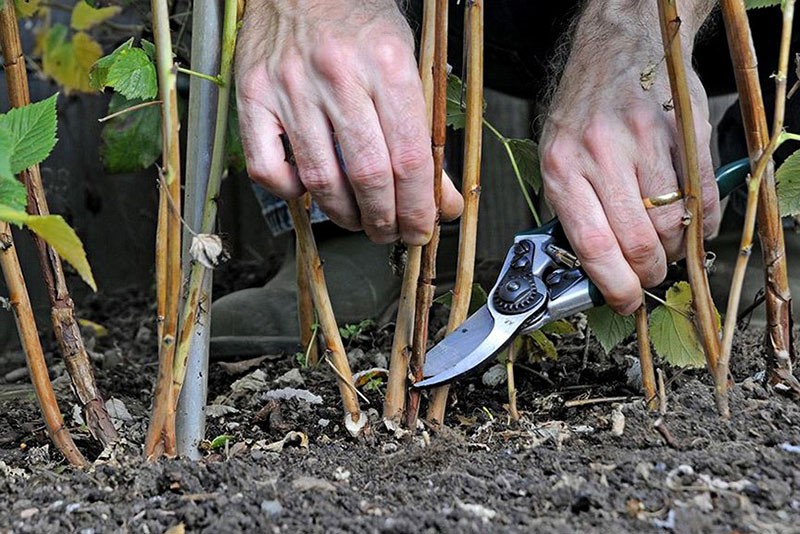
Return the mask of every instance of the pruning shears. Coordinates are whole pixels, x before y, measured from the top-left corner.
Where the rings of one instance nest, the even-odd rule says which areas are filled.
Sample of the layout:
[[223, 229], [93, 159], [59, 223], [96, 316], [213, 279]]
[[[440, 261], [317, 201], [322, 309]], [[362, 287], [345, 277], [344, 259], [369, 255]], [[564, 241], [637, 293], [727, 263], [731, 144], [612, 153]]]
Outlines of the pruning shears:
[[[483, 306], [427, 353], [423, 371], [423, 380], [416, 383], [415, 387], [423, 388], [444, 384], [471, 372], [490, 360], [516, 337], [537, 330], [550, 323], [604, 303], [601, 293], [584, 272], [569, 245], [560, 222], [555, 218], [541, 227], [518, 233], [507, 254], [496, 283], [488, 295], [487, 303]], [[750, 171], [749, 159], [742, 159], [718, 168], [715, 174], [721, 198], [725, 197], [744, 183]]]

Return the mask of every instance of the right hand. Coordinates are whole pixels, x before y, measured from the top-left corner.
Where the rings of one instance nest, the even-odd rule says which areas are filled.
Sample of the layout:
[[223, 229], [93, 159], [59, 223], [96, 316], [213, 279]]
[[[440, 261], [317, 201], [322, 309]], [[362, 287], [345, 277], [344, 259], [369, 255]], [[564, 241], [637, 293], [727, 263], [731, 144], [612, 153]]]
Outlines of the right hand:
[[[542, 136], [540, 150], [545, 195], [559, 217], [568, 238], [587, 273], [603, 294], [607, 303], [620, 314], [629, 315], [641, 304], [642, 288], [655, 286], [665, 279], [668, 263], [684, 256], [684, 201], [646, 210], [642, 198], [670, 193], [682, 188], [675, 113], [664, 106], [672, 100], [665, 62], [659, 62], [652, 87], [644, 91], [638, 77], [645, 68], [664, 55], [660, 37], [647, 34], [659, 30], [658, 19], [652, 20], [656, 3], [649, 3], [648, 20], [625, 24], [626, 10], [614, 14], [616, 27], [604, 28], [603, 12], [594, 17], [588, 10], [581, 24]], [[707, 99], [702, 84], [690, 66], [692, 35], [682, 35], [686, 49], [688, 83], [691, 90], [702, 186], [705, 235], [716, 233], [720, 220], [720, 207], [711, 158]]]
[[[426, 244], [431, 237], [436, 216], [433, 189], [433, 166], [430, 137], [421, 83], [415, 62], [413, 35], [393, 0], [375, 0], [352, 2], [345, 0], [248, 0], [237, 47], [236, 62], [237, 100], [248, 174], [272, 193], [283, 198], [294, 198], [308, 191], [323, 211], [337, 224], [351, 230], [363, 229], [374, 242], [386, 243], [401, 238], [410, 245]], [[448, 178], [443, 178], [441, 210], [443, 219], [457, 218], [464, 204], [460, 195]], [[285, 132], [292, 146], [296, 168], [287, 162], [280, 135]], [[346, 175], [338, 162], [334, 140], [339, 144]]]

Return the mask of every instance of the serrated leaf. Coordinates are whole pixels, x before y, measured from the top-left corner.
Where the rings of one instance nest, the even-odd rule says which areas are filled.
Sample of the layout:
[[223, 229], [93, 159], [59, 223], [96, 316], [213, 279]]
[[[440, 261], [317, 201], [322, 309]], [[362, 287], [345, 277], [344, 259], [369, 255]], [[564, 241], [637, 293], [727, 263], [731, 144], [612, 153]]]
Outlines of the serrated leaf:
[[[651, 312], [649, 321], [650, 337], [656, 352], [672, 365], [680, 367], [703, 367], [705, 363], [705, 355], [695, 327], [693, 322], [692, 295], [690, 285], [686, 282], [678, 282], [666, 291], [665, 305], [660, 305]], [[717, 316], [718, 327], [719, 329], [719, 316]]]
[[14, 180], [15, 182], [14, 174], [11, 169], [11, 156], [13, 149], [14, 140], [12, 134], [7, 130], [1, 127], [0, 128], [0, 180]]
[[24, 211], [26, 206], [27, 196], [27, 192], [25, 186], [15, 178], [11, 165], [11, 155], [14, 142], [13, 135], [7, 130], [0, 127], [0, 204], [5, 205], [17, 211]]
[[775, 174], [780, 214], [783, 216], [800, 214], [800, 149], [785, 159]]
[[131, 48], [119, 52], [116, 60], [109, 69], [107, 77], [106, 84], [129, 99], [139, 98], [144, 99], [153, 99], [157, 94], [157, 80], [155, 66], [143, 49]]
[[10, 165], [12, 174], [16, 174], [46, 159], [56, 144], [56, 105], [57, 93], [47, 99], [18, 108], [14, 108], [4, 115], [0, 115], [0, 128], [4, 129], [11, 135], [13, 142], [10, 155]]
[[118, 6], [96, 8], [84, 2], [78, 2], [73, 9], [71, 17], [71, 28], [78, 30], [87, 30], [120, 13], [122, 9]]
[[89, 83], [89, 72], [91, 67], [102, 55], [102, 47], [85, 32], [77, 32], [69, 39], [69, 29], [61, 24], [55, 24], [39, 38], [39, 44], [38, 48], [42, 57], [42, 72], [52, 78], [68, 93], [72, 91], [91, 92], [92, 88]]
[[598, 307], [586, 311], [589, 326], [592, 330], [606, 353], [609, 353], [615, 346], [628, 337], [635, 331], [635, 319], [633, 315], [627, 316], [619, 315], [606, 305]]
[[[161, 154], [162, 147], [161, 136], [161, 118], [159, 106], [153, 105], [125, 113], [106, 122], [101, 134], [103, 144], [101, 155], [108, 173], [118, 173], [133, 172], [147, 168], [154, 164]], [[109, 115], [142, 102], [138, 100], [127, 100], [122, 95], [114, 94], [109, 105]]]
[[0, 220], [20, 225], [24, 225], [43, 239], [65, 260], [73, 266], [81, 277], [94, 291], [98, 290], [82, 244], [76, 233], [60, 215], [53, 215], [39, 216], [31, 215], [7, 205], [0, 205]]
[[781, 5], [782, 1], [780, 0], [744, 0], [745, 8], [749, 10], [749, 9], [770, 7], [775, 6]]
[[463, 85], [461, 80], [458, 76], [448, 74], [447, 85], [446, 114], [446, 125], [457, 130], [464, 128], [466, 117], [466, 112], [462, 105], [462, 98], [463, 94], [462, 89]]
[[89, 77], [90, 86], [96, 90], [102, 90], [107, 84], [108, 72], [115, 62], [119, 53], [124, 50], [129, 49], [133, 46], [134, 37], [131, 38], [119, 46], [111, 53], [98, 59], [90, 68]]
[[15, 5], [17, 16], [22, 18], [27, 17], [32, 17], [39, 11], [41, 2], [39, 0], [15, 0]]
[[[462, 101], [462, 97], [466, 98], [464, 93], [462, 93], [463, 83], [457, 75], [449, 74], [447, 82], [446, 111], [446, 125], [456, 130], [461, 129], [465, 126], [466, 116], [465, 102]], [[483, 105], [484, 113], [486, 108], [486, 103], [484, 99]]]
[[512, 157], [523, 180], [530, 185], [534, 192], [538, 193], [542, 185], [542, 179], [537, 145], [532, 139], [508, 139], [507, 142]]
[[155, 61], [155, 55], [156, 51], [154, 43], [142, 38], [140, 41], [140, 45], [150, 59], [151, 61]]

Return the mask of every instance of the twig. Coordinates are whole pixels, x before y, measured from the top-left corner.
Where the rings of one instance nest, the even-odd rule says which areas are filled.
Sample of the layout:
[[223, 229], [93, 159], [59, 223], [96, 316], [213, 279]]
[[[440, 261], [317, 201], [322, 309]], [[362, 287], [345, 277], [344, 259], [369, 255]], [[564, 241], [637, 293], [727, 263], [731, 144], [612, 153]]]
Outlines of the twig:
[[509, 402], [509, 415], [514, 422], [518, 422], [520, 419], [520, 415], [517, 406], [517, 390], [515, 385], [514, 366], [520, 346], [516, 341], [511, 343], [507, 351], [506, 367], [507, 377], [507, 386]]
[[[483, 102], [483, 0], [472, 0], [465, 5], [465, 47], [467, 59], [465, 64], [466, 110], [464, 137], [464, 165], [462, 181], [462, 190], [464, 198], [464, 209], [460, 223], [460, 234], [456, 277], [447, 329], [448, 334], [452, 332], [467, 318], [472, 292], [474, 277], [480, 194], [481, 190], [480, 173], [482, 142]], [[443, 424], [449, 388], [449, 384], [433, 389], [427, 419], [434, 427]], [[515, 421], [519, 419], [519, 414], [511, 413]], [[513, 409], [516, 412], [515, 402]], [[511, 376], [513, 381], [513, 369]]]
[[704, 351], [709, 370], [713, 373], [719, 358], [719, 334], [717, 328], [716, 311], [712, 300], [704, 263], [702, 190], [691, 97], [687, 82], [680, 31], [680, 19], [677, 12], [676, 0], [658, 0], [660, 24], [674, 106], [675, 117], [678, 127], [679, 149], [684, 178], [684, 195], [686, 208], [689, 219], [686, 231], [686, 259], [688, 275], [693, 297], [692, 304], [695, 311], [695, 322]]
[[230, 83], [226, 83], [222, 78], [221, 75], [213, 76], [182, 67], [176, 66], [177, 72], [188, 75], [197, 77], [214, 83], [220, 87], [224, 87]]
[[679, 451], [681, 448], [677, 441], [671, 433], [663, 420], [660, 416], [653, 424], [653, 426], [663, 438], [667, 445]]
[[[175, 355], [181, 280], [181, 230], [180, 217], [173, 212], [180, 212], [180, 189], [181, 171], [180, 167], [179, 122], [177, 104], [176, 74], [173, 62], [167, 0], [151, 0], [159, 92], [161, 101], [162, 135], [163, 141], [162, 158], [167, 188], [160, 188], [159, 215], [156, 243], [157, 299], [159, 326], [159, 373], [156, 385], [153, 410], [145, 444], [145, 457], [154, 459], [163, 453], [173, 457], [176, 453], [173, 415], [175, 408], [170, 394], [173, 378], [172, 371]], [[170, 197], [174, 210], [169, 209], [166, 194]]]
[[658, 401], [656, 389], [654, 369], [648, 331], [647, 309], [643, 303], [635, 312], [637, 339], [639, 354], [640, 367], [642, 376], [642, 384], [646, 402], [647, 408], [652, 411], [657, 409]]
[[[119, 436], [106, 410], [102, 396], [96, 384], [93, 369], [74, 312], [74, 304], [67, 286], [61, 258], [42, 238], [33, 234], [41, 269], [51, 305], [51, 320], [62, 357], [91, 434], [105, 446], [117, 440]], [[14, 5], [10, 2], [0, 8], [0, 46], [3, 52], [4, 68], [10, 104], [15, 107], [21, 107], [30, 103], [30, 98], [27, 75]], [[25, 183], [28, 195], [27, 212], [33, 215], [49, 215], [49, 210], [38, 164], [20, 174], [20, 179]]]
[[[80, 467], [87, 467], [87, 462], [75, 445], [64, 423], [49, 377], [47, 367], [40, 342], [28, 293], [14, 245], [9, 224], [2, 221], [0, 225], [0, 264], [9, 294], [8, 300], [13, 311], [20, 339], [26, 358], [31, 378], [48, 432], [53, 442], [70, 464]], [[13, 9], [13, 5], [9, 1], [6, 5]]]
[[656, 371], [658, 379], [658, 405], [659, 411], [661, 415], [665, 415], [667, 411], [667, 401], [666, 388], [663, 371], [659, 367]]
[[365, 395], [360, 392], [352, 382], [352, 380], [348, 382], [347, 379], [339, 369], [333, 363], [330, 359], [326, 353], [325, 357], [325, 361], [331, 368], [340, 380], [342, 383], [346, 384], [349, 389], [363, 400], [365, 401], [367, 405], [371, 404], [369, 400]]
[[[782, 220], [779, 214], [773, 166], [768, 164], [759, 185], [757, 216], [765, 279], [765, 293], [767, 328], [765, 339], [767, 358], [767, 376], [770, 384], [783, 382], [797, 390], [799, 386], [793, 376], [791, 361], [794, 357], [793, 336], [791, 328], [791, 296], [789, 288]], [[744, 5], [741, 0], [721, 0], [720, 4], [724, 22], [737, 85], [746, 141], [754, 176], [756, 163], [770, 142], [757, 68], [757, 61], [752, 44], [752, 38]], [[729, 309], [728, 314], [737, 312]]]
[[[408, 246], [407, 258], [402, 282], [394, 336], [392, 346], [389, 372], [383, 414], [385, 424], [390, 427], [395, 427], [400, 424], [405, 407], [407, 380], [408, 376], [415, 318], [416, 292], [421, 266], [422, 246]], [[419, 60], [419, 73], [421, 78], [426, 109], [426, 114], [429, 130], [432, 124], [433, 102], [433, 84], [432, 69], [434, 57], [436, 3], [431, 0], [425, 0], [424, 5]]]
[[566, 401], [563, 406], [566, 408], [579, 407], [583, 406], [603, 403], [624, 402], [628, 402], [638, 398], [640, 398], [635, 396], [619, 396], [617, 397], [607, 397], [597, 398], [581, 399]]
[[767, 169], [772, 163], [772, 157], [779, 144], [783, 128], [786, 105], [787, 78], [795, 0], [787, 0], [782, 4], [783, 20], [778, 68], [775, 78], [776, 89], [772, 136], [758, 160], [753, 174], [748, 183], [748, 194], [744, 225], [739, 254], [735, 266], [728, 300], [720, 359], [715, 370], [715, 396], [719, 412], [723, 418], [730, 418], [730, 409], [728, 396], [729, 368], [733, 339], [736, 328], [737, 315], [747, 264], [751, 253], [758, 203], [760, 185]]
[[161, 104], [161, 100], [151, 100], [125, 108], [121, 110], [98, 119], [98, 122], [102, 123], [120, 116], [124, 114], [154, 105], [158, 105]]
[[[296, 243], [296, 271], [297, 281], [298, 315], [301, 345], [307, 347], [306, 352], [306, 365], [317, 366], [319, 355], [317, 343], [316, 329], [314, 327], [315, 321], [309, 276], [305, 267], [306, 263], [303, 257], [299, 243]], [[310, 196], [306, 194], [303, 202], [307, 209], [310, 202]]]
[[308, 273], [316, 312], [328, 353], [337, 370], [339, 388], [346, 414], [346, 424], [348, 416], [357, 427], [348, 427], [349, 431], [357, 435], [365, 425], [367, 419], [361, 413], [357, 397], [350, 388], [353, 384], [352, 374], [335, 318], [326, 285], [322, 265], [314, 239], [308, 214], [301, 199], [291, 199], [287, 201], [301, 252], [299, 256], [305, 260], [305, 268]]
[[[436, 0], [435, 27], [435, 38], [433, 72], [433, 113], [432, 140], [434, 167], [434, 195], [437, 212], [437, 216], [430, 242], [423, 247], [421, 267], [416, 296], [412, 353], [410, 364], [414, 381], [421, 381], [427, 344], [429, 311], [432, 301], [435, 287], [433, 283], [436, 275], [436, 257], [440, 232], [439, 215], [446, 129], [447, 55], [447, 14], [448, 4], [447, 0]], [[413, 388], [409, 394], [409, 400], [406, 412], [406, 427], [413, 432], [416, 428], [421, 391]]]

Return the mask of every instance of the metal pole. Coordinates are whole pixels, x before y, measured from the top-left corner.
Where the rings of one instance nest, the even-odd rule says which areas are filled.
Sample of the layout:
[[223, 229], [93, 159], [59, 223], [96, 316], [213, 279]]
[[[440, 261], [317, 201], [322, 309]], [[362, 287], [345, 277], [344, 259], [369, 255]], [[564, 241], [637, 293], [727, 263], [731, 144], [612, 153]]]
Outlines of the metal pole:
[[[217, 86], [212, 82], [191, 76], [190, 82], [188, 130], [186, 154], [185, 209], [184, 218], [189, 226], [194, 229], [199, 228], [208, 181], [212, 154], [217, 102]], [[200, 459], [199, 445], [205, 435], [205, 410], [207, 394], [210, 331], [208, 322], [210, 314], [201, 313], [202, 322], [191, 342], [186, 376], [177, 407], [176, 420], [177, 451], [179, 455], [193, 459]], [[222, 9], [221, 2], [213, 0], [193, 1], [192, 25], [191, 70], [213, 75], [218, 74], [221, 44]], [[206, 310], [210, 309], [212, 280], [213, 272], [209, 270], [203, 282], [202, 291], [206, 299], [201, 304]], [[184, 234], [183, 269], [184, 278], [188, 277], [188, 249], [192, 237], [186, 230]]]

